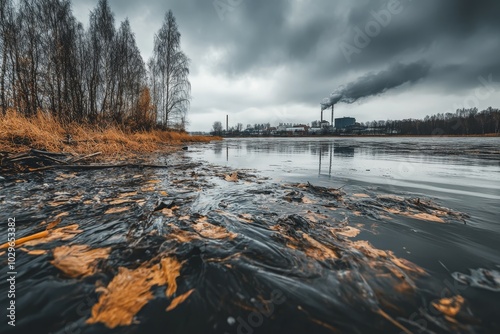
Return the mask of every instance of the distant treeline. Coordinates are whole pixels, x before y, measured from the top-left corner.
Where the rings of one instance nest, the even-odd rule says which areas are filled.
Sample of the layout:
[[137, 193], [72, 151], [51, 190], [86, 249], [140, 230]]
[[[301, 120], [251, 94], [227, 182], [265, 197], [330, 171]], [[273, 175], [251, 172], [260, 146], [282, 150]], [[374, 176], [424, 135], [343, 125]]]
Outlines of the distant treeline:
[[408, 135], [471, 135], [494, 134], [499, 134], [500, 126], [500, 109], [490, 107], [479, 112], [477, 108], [463, 109], [456, 110], [456, 113], [440, 113], [430, 116], [426, 116], [423, 120], [413, 119], [378, 121], [363, 123], [361, 125], [373, 130], [373, 132], [380, 133]]
[[50, 113], [63, 122], [82, 122], [101, 125], [113, 124], [130, 128], [143, 129], [159, 125], [170, 128], [184, 129], [190, 100], [189, 60], [180, 48], [180, 35], [176, 21], [171, 11], [167, 13], [162, 27], [154, 37], [153, 55], [146, 65], [141, 56], [128, 20], [123, 21], [116, 31], [114, 17], [106, 0], [100, 0], [95, 9], [91, 12], [88, 29], [74, 18], [70, 0], [0, 0], [0, 114], [5, 115], [10, 108], [29, 117], [40, 111]]

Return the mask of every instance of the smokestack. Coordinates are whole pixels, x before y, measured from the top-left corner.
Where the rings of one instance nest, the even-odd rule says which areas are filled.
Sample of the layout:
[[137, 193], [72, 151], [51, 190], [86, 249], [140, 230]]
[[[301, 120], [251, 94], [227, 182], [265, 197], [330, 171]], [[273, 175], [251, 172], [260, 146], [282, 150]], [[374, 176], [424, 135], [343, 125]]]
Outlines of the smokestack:
[[331, 125], [333, 129], [334, 123], [334, 103], [332, 106], [331, 121]]
[[228, 115], [226, 115], [226, 132], [228, 132]]

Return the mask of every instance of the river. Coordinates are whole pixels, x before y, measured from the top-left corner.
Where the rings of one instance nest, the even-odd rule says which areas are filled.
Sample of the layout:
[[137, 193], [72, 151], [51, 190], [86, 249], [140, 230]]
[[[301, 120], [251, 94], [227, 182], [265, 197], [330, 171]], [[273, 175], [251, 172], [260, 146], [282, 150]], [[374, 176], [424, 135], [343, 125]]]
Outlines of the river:
[[[83, 333], [343, 333], [500, 333], [499, 307], [500, 279], [500, 226], [498, 222], [500, 195], [500, 138], [253, 138], [235, 139], [190, 146], [188, 151], [147, 157], [147, 161], [166, 168], [128, 168], [66, 171], [62, 170], [3, 175], [0, 179], [0, 235], [7, 241], [7, 222], [14, 220], [17, 240], [33, 239], [15, 246], [14, 282], [0, 281], [0, 306], [14, 300], [16, 327], [8, 326], [5, 318], [0, 324], [0, 332]], [[5, 269], [8, 264], [5, 248], [0, 254]], [[15, 289], [15, 297], [8, 297], [8, 289]]]

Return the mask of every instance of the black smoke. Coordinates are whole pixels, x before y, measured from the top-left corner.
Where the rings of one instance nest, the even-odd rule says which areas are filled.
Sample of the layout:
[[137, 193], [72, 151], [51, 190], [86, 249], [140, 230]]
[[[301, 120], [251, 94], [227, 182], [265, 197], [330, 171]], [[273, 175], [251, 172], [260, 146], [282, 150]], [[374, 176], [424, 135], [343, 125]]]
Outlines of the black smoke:
[[420, 61], [415, 63], [407, 64], [397, 63], [393, 64], [386, 70], [378, 72], [371, 72], [361, 77], [345, 86], [341, 86], [331, 94], [329, 98], [323, 100], [322, 105], [323, 110], [326, 109], [339, 102], [351, 104], [362, 98], [379, 95], [384, 93], [389, 90], [407, 83], [412, 84], [427, 76], [431, 67], [426, 61]]

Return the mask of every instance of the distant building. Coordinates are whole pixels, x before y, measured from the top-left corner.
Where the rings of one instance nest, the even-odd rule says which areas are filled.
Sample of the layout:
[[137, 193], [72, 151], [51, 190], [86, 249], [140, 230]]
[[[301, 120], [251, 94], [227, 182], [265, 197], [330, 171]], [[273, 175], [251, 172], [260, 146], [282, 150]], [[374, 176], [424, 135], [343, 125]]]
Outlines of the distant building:
[[325, 120], [324, 119], [321, 123], [320, 121], [321, 128], [326, 128], [330, 127], [330, 122], [329, 122]]
[[356, 122], [356, 119], [351, 117], [344, 117], [342, 118], [336, 118], [335, 121], [335, 127], [337, 130], [344, 129], [351, 126], [354, 126]]
[[310, 134], [318, 134], [322, 133], [322, 129], [318, 127], [311, 127], [308, 132]]

